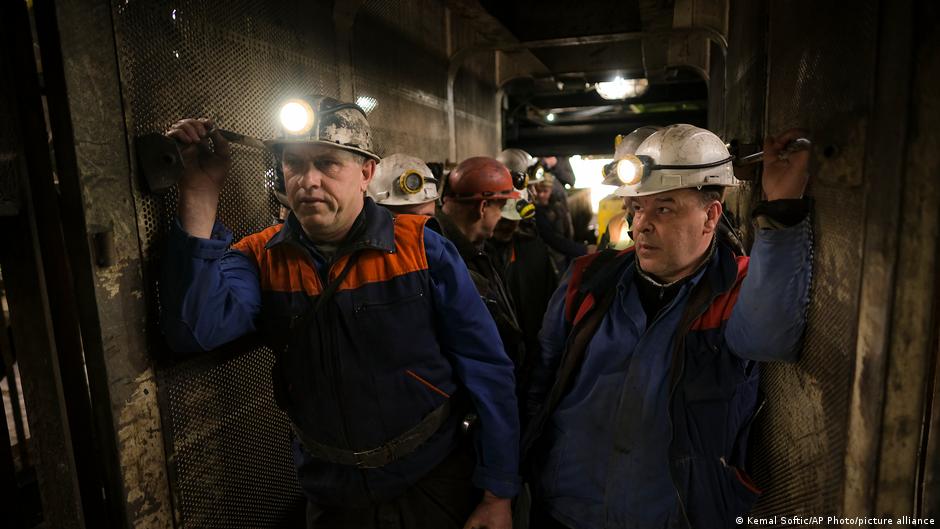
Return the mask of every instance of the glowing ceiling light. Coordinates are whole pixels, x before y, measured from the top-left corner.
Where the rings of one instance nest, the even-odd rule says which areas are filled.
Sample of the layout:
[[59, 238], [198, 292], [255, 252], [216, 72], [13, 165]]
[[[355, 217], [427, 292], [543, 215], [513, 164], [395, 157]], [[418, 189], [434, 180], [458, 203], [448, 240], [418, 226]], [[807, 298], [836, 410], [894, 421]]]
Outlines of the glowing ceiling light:
[[556, 117], [554, 113], [549, 113], [548, 115], [547, 113], [546, 119], [547, 121], [552, 122], [554, 121]]
[[306, 101], [297, 99], [286, 102], [282, 107], [280, 113], [280, 120], [282, 125], [287, 132], [297, 134], [301, 134], [308, 131], [312, 128], [314, 120], [314, 114], [312, 109]]
[[632, 97], [636, 97], [646, 92], [649, 86], [648, 80], [644, 78], [636, 79], [625, 79], [618, 76], [614, 80], [607, 82], [599, 82], [595, 84], [595, 88], [598, 94], [603, 98], [609, 100], [621, 100]]
[[378, 103], [377, 99], [373, 97], [369, 96], [359, 96], [356, 101], [356, 104], [368, 115], [377, 107]]

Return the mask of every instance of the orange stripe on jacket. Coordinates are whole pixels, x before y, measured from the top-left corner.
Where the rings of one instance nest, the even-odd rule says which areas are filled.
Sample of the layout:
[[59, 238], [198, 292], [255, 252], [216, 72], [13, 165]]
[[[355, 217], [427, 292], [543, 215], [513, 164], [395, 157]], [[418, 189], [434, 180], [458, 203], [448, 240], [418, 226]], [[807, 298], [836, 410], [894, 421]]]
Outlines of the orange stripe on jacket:
[[[338, 291], [356, 289], [366, 284], [390, 280], [396, 277], [428, 268], [427, 258], [424, 242], [424, 227], [429, 217], [421, 215], [409, 215], [405, 214], [395, 217], [395, 254], [382, 254], [376, 258], [375, 251], [369, 251], [359, 256], [356, 264], [350, 271], [339, 287]], [[349, 258], [345, 256], [332, 266], [330, 273], [331, 281], [339, 275]]]
[[247, 236], [234, 244], [233, 248], [254, 259], [259, 269], [260, 285], [263, 291], [290, 292], [303, 292], [310, 296], [318, 295], [322, 290], [321, 282], [309, 259], [301, 249], [289, 244], [280, 244], [269, 250], [264, 247], [280, 230], [283, 225], [275, 225], [257, 233]]
[[742, 282], [747, 273], [749, 261], [748, 257], [737, 257], [737, 277], [734, 284], [731, 289], [717, 297], [704, 313], [693, 323], [691, 330], [702, 330], [718, 328], [725, 321], [729, 319], [737, 300]]

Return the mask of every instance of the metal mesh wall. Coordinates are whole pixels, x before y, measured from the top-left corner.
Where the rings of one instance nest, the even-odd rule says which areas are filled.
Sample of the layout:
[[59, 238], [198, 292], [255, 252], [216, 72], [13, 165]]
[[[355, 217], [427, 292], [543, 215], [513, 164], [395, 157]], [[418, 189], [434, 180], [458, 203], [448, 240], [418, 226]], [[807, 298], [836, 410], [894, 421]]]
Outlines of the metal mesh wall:
[[[338, 97], [349, 79], [339, 79], [348, 52], [337, 48], [331, 2], [264, 2], [256, 0], [214, 1], [178, 0], [146, 1], [111, 0], [128, 133], [132, 136], [164, 130], [183, 116], [210, 116], [223, 128], [261, 137], [275, 133], [276, 105], [291, 94], [318, 93]], [[158, 368], [159, 393], [176, 514], [181, 527], [256, 528], [296, 525], [304, 503], [290, 457], [287, 419], [274, 405], [270, 380], [273, 352], [259, 347], [211, 354], [185, 360], [172, 359], [155, 325], [148, 329], [155, 358], [170, 358]], [[379, 104], [370, 115], [378, 153], [406, 152], [439, 162], [447, 156], [446, 80], [447, 66], [446, 10], [435, 0], [368, 0], [358, 10], [350, 40], [353, 101], [362, 94], [376, 98]], [[268, 155], [235, 145], [232, 172], [222, 196], [219, 216], [238, 238], [270, 225], [275, 203], [265, 186]], [[497, 144], [492, 53], [477, 60], [484, 66], [458, 88], [457, 123], [459, 152], [495, 152]], [[152, 287], [146, 300], [156, 323], [159, 260], [163, 238], [176, 214], [176, 193], [158, 197], [142, 194], [136, 178], [132, 178], [146, 279]], [[461, 43], [476, 38], [473, 31], [464, 29]]]
[[865, 209], [862, 182], [866, 123], [872, 98], [878, 1], [870, 0], [855, 3], [850, 11], [837, 4], [798, 1], [770, 3], [769, 74], [767, 128], [771, 133], [797, 126], [808, 128], [817, 144], [815, 157], [824, 160], [813, 172], [809, 193], [816, 198], [814, 280], [808, 327], [801, 361], [795, 365], [767, 365], [762, 380], [768, 401], [756, 430], [753, 456], [756, 480], [766, 488], [755, 512], [770, 515], [826, 515], [841, 511], [848, 406], [854, 362]]
[[[369, 0], [364, 3], [356, 18], [353, 33], [354, 97], [369, 96], [378, 99], [378, 105], [369, 117], [380, 154], [403, 152], [431, 161], [445, 161], [448, 145], [446, 86], [448, 59], [446, 26], [448, 14], [441, 3], [434, 0], [417, 0], [402, 2], [391, 0]], [[498, 134], [499, 129], [495, 97], [495, 53], [475, 54], [462, 68], [455, 87], [458, 160], [474, 155], [493, 155], [499, 151]], [[452, 19], [451, 51], [479, 43], [480, 37], [473, 28], [454, 15]]]

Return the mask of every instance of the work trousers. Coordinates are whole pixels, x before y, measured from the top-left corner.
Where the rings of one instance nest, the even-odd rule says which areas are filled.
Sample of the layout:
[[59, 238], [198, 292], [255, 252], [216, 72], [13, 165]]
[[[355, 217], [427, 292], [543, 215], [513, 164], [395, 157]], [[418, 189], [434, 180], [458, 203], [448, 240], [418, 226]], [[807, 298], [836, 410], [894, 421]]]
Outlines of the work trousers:
[[398, 498], [379, 503], [347, 509], [319, 506], [309, 502], [307, 512], [307, 529], [461, 529], [481, 499], [483, 492], [472, 485], [471, 480], [475, 465], [475, 457], [469, 442], [464, 442], [435, 468]]

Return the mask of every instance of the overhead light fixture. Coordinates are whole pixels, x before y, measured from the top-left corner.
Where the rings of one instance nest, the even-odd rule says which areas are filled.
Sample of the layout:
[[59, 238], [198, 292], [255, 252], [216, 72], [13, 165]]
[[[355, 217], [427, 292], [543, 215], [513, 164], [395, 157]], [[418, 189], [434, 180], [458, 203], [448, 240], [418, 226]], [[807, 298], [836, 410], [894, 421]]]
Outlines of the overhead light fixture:
[[554, 121], [556, 117], [554, 113], [549, 113], [548, 115], [547, 113], [546, 119], [547, 121], [552, 122]]
[[377, 99], [373, 97], [364, 95], [357, 98], [356, 103], [367, 115], [369, 114], [377, 107], [378, 103]]
[[607, 100], [621, 100], [639, 96], [645, 93], [649, 86], [648, 80], [644, 78], [636, 79], [625, 79], [618, 76], [614, 80], [606, 82], [599, 82], [595, 84], [595, 88], [598, 94], [603, 98]]

